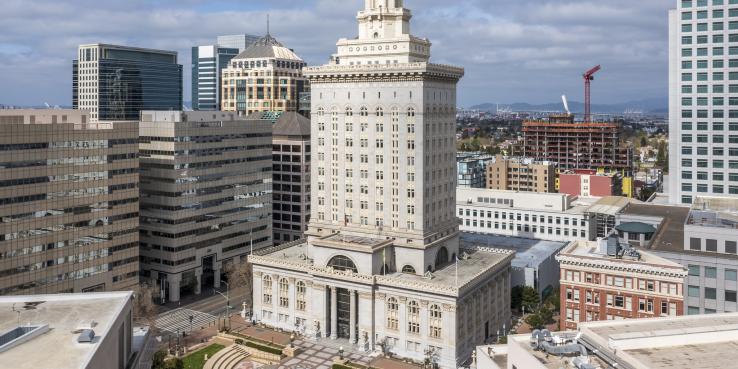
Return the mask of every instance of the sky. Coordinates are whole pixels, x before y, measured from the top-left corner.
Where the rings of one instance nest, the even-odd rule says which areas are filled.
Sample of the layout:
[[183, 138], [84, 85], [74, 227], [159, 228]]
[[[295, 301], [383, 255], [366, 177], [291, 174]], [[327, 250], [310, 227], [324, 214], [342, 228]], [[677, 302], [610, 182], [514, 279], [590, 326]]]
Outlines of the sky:
[[[459, 85], [459, 107], [483, 103], [554, 103], [565, 93], [571, 101], [583, 101], [582, 73], [599, 63], [603, 68], [593, 83], [593, 103], [604, 104], [646, 99], [666, 99], [668, 75], [668, 9], [676, 6], [676, 0], [405, 0], [405, 6], [412, 10], [411, 33], [432, 41], [432, 62], [457, 65], [465, 68], [466, 73]], [[78, 45], [88, 43], [108, 43], [179, 51], [179, 63], [184, 67], [184, 101], [190, 101], [191, 46], [213, 44], [218, 35], [244, 33], [265, 35], [267, 13], [271, 19], [271, 34], [302, 57], [310, 65], [324, 64], [335, 51], [337, 39], [357, 37], [356, 12], [363, 8], [364, 0], [29, 0], [3, 0], [0, 15], [0, 104], [23, 105], [71, 105], [72, 64]]]

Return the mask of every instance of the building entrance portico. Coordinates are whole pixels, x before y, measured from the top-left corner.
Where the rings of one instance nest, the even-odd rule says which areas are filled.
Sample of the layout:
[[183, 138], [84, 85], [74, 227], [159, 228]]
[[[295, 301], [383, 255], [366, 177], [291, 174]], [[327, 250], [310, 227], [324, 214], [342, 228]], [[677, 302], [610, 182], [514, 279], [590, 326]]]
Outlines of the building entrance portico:
[[356, 290], [344, 288], [329, 286], [330, 292], [330, 296], [326, 310], [328, 314], [329, 329], [326, 336], [335, 339], [347, 339], [352, 344], [356, 343], [357, 333], [358, 306], [356, 302], [357, 294]]

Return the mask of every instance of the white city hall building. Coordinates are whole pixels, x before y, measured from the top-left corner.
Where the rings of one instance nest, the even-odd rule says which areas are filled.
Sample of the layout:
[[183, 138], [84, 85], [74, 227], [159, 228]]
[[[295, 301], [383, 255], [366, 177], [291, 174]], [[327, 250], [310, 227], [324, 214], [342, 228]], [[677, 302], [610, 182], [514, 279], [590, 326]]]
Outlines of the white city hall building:
[[304, 69], [311, 83], [312, 128], [311, 216], [306, 239], [260, 251], [251, 257], [254, 273], [254, 312], [256, 320], [272, 326], [301, 333], [316, 340], [341, 340], [365, 352], [383, 350], [418, 361], [429, 360], [443, 368], [454, 368], [470, 359], [475, 346], [501, 333], [509, 325], [510, 265], [513, 252], [486, 248], [464, 248], [459, 245], [458, 220], [455, 215], [456, 197], [455, 129], [456, 85], [465, 72], [460, 68], [429, 63], [431, 42], [409, 35], [410, 10], [404, 8], [401, 0], [366, 0], [365, 9], [358, 13], [359, 38], [339, 40], [338, 51], [327, 65]]

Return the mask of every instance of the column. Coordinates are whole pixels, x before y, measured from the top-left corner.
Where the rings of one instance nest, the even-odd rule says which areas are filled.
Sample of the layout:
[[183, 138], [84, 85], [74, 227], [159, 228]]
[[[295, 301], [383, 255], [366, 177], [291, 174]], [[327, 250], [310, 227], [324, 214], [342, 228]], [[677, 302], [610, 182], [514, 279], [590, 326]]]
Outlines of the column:
[[334, 340], [338, 338], [337, 333], [338, 335], [338, 330], [337, 307], [337, 287], [330, 287], [331, 291], [331, 317], [330, 338]]
[[216, 264], [215, 263], [213, 272], [214, 274], [214, 283], [213, 287], [217, 289], [221, 287], [221, 266]]
[[169, 301], [174, 302], [178, 302], [180, 299], [180, 292], [181, 274], [168, 274], [167, 277], [167, 281], [169, 285]]
[[349, 341], [352, 345], [356, 343], [356, 321], [357, 317], [356, 294], [355, 290], [349, 290], [350, 302], [350, 322], [349, 326], [350, 330]]
[[196, 281], [195, 290], [195, 294], [197, 295], [201, 294], [202, 274], [202, 269], [200, 268], [196, 268], [195, 273]]

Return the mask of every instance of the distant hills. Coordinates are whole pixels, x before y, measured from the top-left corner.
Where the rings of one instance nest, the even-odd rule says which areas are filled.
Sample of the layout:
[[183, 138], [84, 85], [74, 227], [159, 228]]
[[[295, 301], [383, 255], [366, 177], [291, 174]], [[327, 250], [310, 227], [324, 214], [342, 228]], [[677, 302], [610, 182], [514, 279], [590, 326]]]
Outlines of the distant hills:
[[[592, 104], [592, 113], [611, 114], [622, 114], [628, 110], [632, 111], [636, 110], [646, 114], [666, 114], [668, 111], [668, 98], [654, 98], [650, 99], [635, 100], [621, 103], [611, 104]], [[540, 104], [519, 103], [507, 104], [499, 104], [500, 108], [504, 107], [509, 108], [513, 111], [530, 111], [534, 112], [559, 111], [564, 111], [562, 102]], [[485, 103], [469, 107], [468, 109], [495, 112], [497, 108], [498, 104], [492, 103]], [[583, 113], [584, 109], [584, 103], [575, 101], [569, 101], [569, 108], [574, 113]]]

